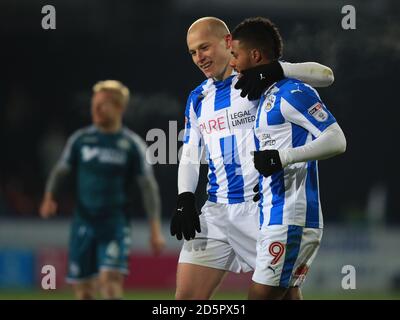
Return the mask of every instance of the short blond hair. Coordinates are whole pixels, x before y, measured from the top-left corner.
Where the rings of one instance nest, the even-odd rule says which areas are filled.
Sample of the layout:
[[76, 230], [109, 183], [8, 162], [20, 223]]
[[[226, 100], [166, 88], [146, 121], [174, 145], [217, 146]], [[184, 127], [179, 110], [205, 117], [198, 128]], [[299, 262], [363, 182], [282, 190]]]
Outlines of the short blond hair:
[[214, 35], [218, 37], [218, 38], [222, 38], [230, 33], [229, 29], [224, 21], [218, 18], [210, 16], [206, 16], [208, 17], [204, 17], [200, 18], [194, 22], [192, 24], [189, 28], [187, 32], [187, 34], [189, 34], [200, 27], [201, 29], [205, 28]]
[[93, 92], [96, 93], [102, 91], [107, 91], [113, 93], [117, 103], [121, 104], [124, 107], [128, 104], [130, 96], [130, 92], [128, 88], [123, 84], [119, 81], [115, 80], [103, 80], [105, 81], [100, 81], [96, 83], [93, 87]]

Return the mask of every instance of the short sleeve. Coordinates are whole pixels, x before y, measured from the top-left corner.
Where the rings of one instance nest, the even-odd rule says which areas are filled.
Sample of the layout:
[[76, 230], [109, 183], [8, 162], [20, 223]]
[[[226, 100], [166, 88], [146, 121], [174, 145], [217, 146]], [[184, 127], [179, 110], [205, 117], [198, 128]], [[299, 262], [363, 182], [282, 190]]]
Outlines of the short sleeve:
[[299, 88], [297, 85], [295, 89], [288, 88], [281, 97], [281, 110], [282, 114], [287, 121], [294, 123], [302, 127], [311, 132], [313, 136], [317, 137], [328, 127], [337, 121], [321, 100], [315, 90], [304, 85]]
[[79, 130], [73, 134], [69, 137], [62, 153], [61, 157], [59, 161], [59, 165], [70, 167], [72, 167], [76, 166], [78, 160], [79, 154], [78, 141], [82, 134], [82, 130]]
[[184, 144], [188, 144], [196, 146], [199, 146], [201, 142], [201, 134], [199, 129], [197, 112], [200, 108], [201, 100], [201, 95], [192, 92], [188, 99], [186, 106], [185, 115], [185, 129], [183, 141]]
[[146, 152], [147, 148], [147, 144], [146, 143], [141, 137], [136, 134], [131, 133], [130, 136], [134, 145], [133, 152], [134, 173], [135, 175], [144, 176], [148, 176], [153, 175], [153, 169], [151, 164], [150, 161], [147, 161]]

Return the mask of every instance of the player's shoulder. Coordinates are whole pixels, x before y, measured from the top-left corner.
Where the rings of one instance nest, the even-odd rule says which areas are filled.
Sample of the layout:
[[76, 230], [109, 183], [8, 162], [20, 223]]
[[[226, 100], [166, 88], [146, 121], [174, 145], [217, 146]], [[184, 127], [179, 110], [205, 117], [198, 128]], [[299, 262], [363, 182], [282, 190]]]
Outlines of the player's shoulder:
[[90, 125], [76, 130], [70, 135], [68, 139], [69, 143], [74, 143], [78, 142], [83, 138], [89, 135], [93, 135], [97, 130], [95, 126], [94, 125]]
[[197, 99], [202, 96], [203, 96], [212, 88], [213, 80], [211, 79], [207, 79], [197, 86], [191, 91], [189, 95], [189, 99], [193, 100]]
[[147, 145], [144, 139], [138, 134], [127, 127], [124, 126], [122, 129], [122, 136], [128, 140], [131, 144], [140, 149], [146, 148]]
[[297, 79], [287, 78], [277, 83], [276, 101], [279, 101], [280, 105], [280, 109], [282, 113], [287, 114], [295, 109], [300, 112], [305, 112], [309, 109], [316, 104], [321, 104], [322, 102], [317, 92], [314, 88], [307, 84]]
[[275, 86], [278, 90], [276, 90], [276, 95], [288, 99], [293, 99], [297, 97], [314, 97], [319, 99], [318, 93], [314, 88], [298, 79], [290, 78], [285, 78], [277, 83]]
[[188, 118], [189, 114], [189, 112], [191, 105], [197, 114], [200, 103], [203, 99], [208, 93], [209, 92], [213, 82], [212, 79], [207, 79], [204, 81], [194, 89], [190, 92], [187, 102], [186, 106], [186, 110], [185, 113]]
[[191, 91], [191, 94], [200, 94], [208, 87], [213, 83], [212, 79], [206, 79], [197, 86]]

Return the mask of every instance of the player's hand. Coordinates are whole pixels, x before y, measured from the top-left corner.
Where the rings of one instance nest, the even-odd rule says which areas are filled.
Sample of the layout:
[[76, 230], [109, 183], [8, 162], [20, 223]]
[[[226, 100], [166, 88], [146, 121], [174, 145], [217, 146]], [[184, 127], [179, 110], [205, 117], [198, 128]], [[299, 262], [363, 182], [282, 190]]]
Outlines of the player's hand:
[[41, 204], [39, 211], [41, 217], [46, 219], [56, 214], [58, 205], [56, 201], [54, 201], [51, 197], [47, 197], [45, 196]]
[[165, 247], [165, 240], [161, 232], [154, 232], [151, 234], [150, 243], [153, 253], [156, 255], [159, 255], [163, 250]]
[[174, 213], [171, 221], [170, 230], [172, 236], [176, 236], [178, 240], [182, 240], [182, 236], [187, 240], [194, 239], [196, 232], [201, 232], [199, 213], [196, 207], [194, 194], [190, 192], [185, 192], [178, 195], [177, 206]]
[[284, 73], [282, 68], [279, 62], [276, 60], [268, 64], [261, 65], [244, 70], [241, 71], [241, 75], [239, 79], [235, 85], [235, 89], [241, 89], [241, 95], [244, 99], [247, 95], [249, 100], [255, 100], [259, 99], [264, 91], [274, 83], [283, 79], [284, 77]]
[[279, 150], [265, 150], [261, 151], [253, 151], [254, 160], [254, 164], [259, 173], [263, 175], [264, 177], [268, 177], [277, 172], [283, 169], [282, 163], [279, 154]]

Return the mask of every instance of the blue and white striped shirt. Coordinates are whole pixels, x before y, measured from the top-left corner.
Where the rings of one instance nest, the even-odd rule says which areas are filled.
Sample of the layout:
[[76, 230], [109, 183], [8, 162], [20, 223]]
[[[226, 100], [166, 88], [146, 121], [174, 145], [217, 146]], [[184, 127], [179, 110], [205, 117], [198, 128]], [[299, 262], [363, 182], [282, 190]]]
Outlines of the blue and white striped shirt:
[[210, 201], [221, 203], [238, 203], [250, 200], [253, 196], [253, 187], [257, 184], [258, 174], [254, 167], [251, 152], [255, 150], [255, 138], [253, 129], [258, 101], [251, 101], [240, 96], [240, 91], [233, 88], [237, 80], [237, 74], [233, 73], [227, 79], [220, 81], [208, 79], [190, 93], [187, 104], [185, 115], [185, 130], [184, 143], [196, 146], [203, 145], [206, 150], [206, 159], [209, 165], [207, 190]]
[[[324, 105], [315, 89], [298, 80], [287, 78], [270, 87], [260, 99], [255, 122], [255, 133], [258, 140], [257, 150], [294, 148], [307, 144], [317, 137], [336, 120]], [[323, 222], [319, 192], [318, 172], [317, 161], [309, 161], [289, 165], [279, 172], [267, 178], [260, 176], [259, 181], [262, 194], [259, 206], [261, 211], [260, 220], [261, 225], [265, 222], [269, 225], [295, 225], [316, 228], [323, 228]]]

